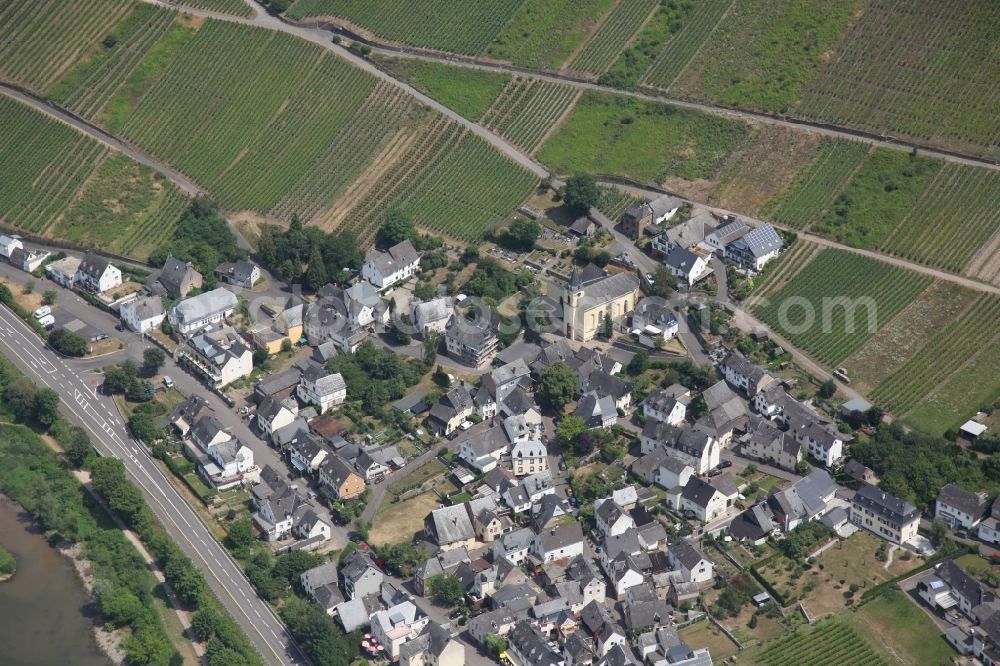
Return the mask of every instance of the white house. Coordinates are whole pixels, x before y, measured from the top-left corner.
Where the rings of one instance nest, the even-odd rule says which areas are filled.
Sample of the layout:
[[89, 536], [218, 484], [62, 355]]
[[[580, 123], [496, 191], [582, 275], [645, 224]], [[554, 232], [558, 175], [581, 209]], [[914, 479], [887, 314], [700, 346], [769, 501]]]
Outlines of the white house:
[[686, 408], [692, 397], [689, 390], [679, 384], [675, 384], [665, 389], [651, 392], [642, 403], [643, 413], [646, 418], [655, 420], [675, 426], [679, 426], [686, 417]]
[[688, 540], [682, 539], [669, 546], [668, 551], [668, 559], [673, 570], [680, 571], [683, 582], [690, 583], [701, 583], [713, 579], [713, 563], [705, 557], [703, 553]]
[[540, 440], [531, 439], [516, 442], [510, 449], [511, 470], [516, 477], [522, 477], [542, 472], [548, 469], [547, 447]]
[[503, 534], [493, 542], [492, 551], [494, 561], [499, 561], [500, 557], [504, 557], [514, 564], [519, 566], [526, 560], [533, 540], [536, 535], [534, 531], [526, 527]]
[[122, 305], [119, 309], [120, 318], [130, 330], [138, 332], [146, 332], [160, 326], [165, 317], [162, 301], [159, 296], [150, 296], [133, 300]]
[[211, 462], [202, 465], [202, 472], [212, 486], [222, 490], [240, 485], [243, 481], [245, 476], [259, 471], [254, 462], [254, 456], [251, 449], [237, 439], [230, 439], [209, 447], [204, 451]]
[[703, 522], [708, 522], [724, 514], [735, 499], [736, 493], [734, 487], [731, 494], [713, 484], [706, 482], [700, 478], [692, 476], [683, 488], [680, 498], [680, 509], [691, 511], [697, 519]]
[[340, 373], [328, 373], [320, 364], [311, 364], [303, 373], [297, 391], [298, 398], [305, 403], [315, 405], [321, 414], [341, 404], [346, 400], [347, 390], [345, 381]]
[[940, 489], [935, 505], [935, 517], [944, 520], [952, 529], [960, 528], [971, 530], [981, 522], [985, 514], [988, 503], [988, 495], [984, 492], [974, 493], [963, 489], [954, 484], [947, 484]]
[[75, 277], [75, 282], [91, 292], [102, 293], [122, 285], [122, 272], [106, 259], [92, 252], [88, 252], [81, 262]]
[[238, 306], [237, 296], [223, 287], [177, 302], [169, 311], [167, 317], [169, 322], [177, 332], [185, 336], [209, 325], [222, 322], [224, 318], [233, 313]]
[[192, 337], [178, 351], [180, 360], [197, 373], [201, 375], [215, 387], [220, 388], [251, 374], [253, 367], [251, 349], [231, 327], [225, 327], [221, 329], [200, 333]]
[[667, 254], [664, 261], [666, 266], [671, 273], [690, 287], [707, 274], [708, 263], [705, 258], [685, 248], [676, 247]]
[[373, 249], [369, 252], [361, 271], [361, 276], [375, 287], [381, 291], [403, 280], [407, 279], [416, 273], [419, 267], [420, 256], [409, 240], [405, 240], [384, 251]]
[[5, 258], [9, 259], [14, 249], [23, 249], [24, 247], [19, 236], [0, 235], [0, 253]]
[[636, 524], [632, 516], [610, 499], [604, 499], [595, 502], [594, 516], [598, 531], [607, 536], [617, 536], [635, 528]]
[[850, 522], [867, 530], [879, 537], [897, 544], [902, 544], [917, 536], [920, 513], [914, 506], [869, 484], [863, 484], [853, 497], [850, 513]]
[[442, 335], [446, 332], [448, 323], [453, 315], [453, 303], [450, 297], [444, 296], [423, 302], [415, 300], [411, 302], [411, 321], [416, 332], [422, 336], [427, 336], [431, 331]]
[[719, 440], [700, 426], [690, 426], [678, 427], [656, 421], [648, 421], [644, 427], [640, 439], [641, 450], [645, 454], [662, 447], [671, 455], [679, 458], [693, 467], [697, 474], [706, 474], [720, 464], [721, 448]]
[[746, 235], [750, 229], [744, 222], [731, 216], [728, 216], [723, 220], [724, 224], [714, 231], [706, 236], [704, 242], [713, 252], [721, 256], [725, 257], [727, 252], [727, 248], [730, 244]]
[[81, 262], [80, 258], [72, 256], [67, 256], [62, 259], [53, 262], [46, 266], [46, 271], [52, 280], [64, 287], [69, 288], [73, 287]]
[[268, 395], [258, 406], [256, 417], [258, 427], [266, 439], [270, 440], [275, 432], [292, 423], [298, 414], [298, 404], [292, 399], [280, 400]]
[[778, 256], [783, 244], [781, 238], [770, 224], [765, 224], [751, 230], [741, 237], [731, 242], [726, 250], [728, 260], [747, 270], [759, 272], [769, 261]]
[[584, 553], [584, 538], [581, 525], [576, 520], [553, 527], [541, 530], [533, 539], [530, 552], [539, 562], [548, 563], [556, 560], [571, 558]]

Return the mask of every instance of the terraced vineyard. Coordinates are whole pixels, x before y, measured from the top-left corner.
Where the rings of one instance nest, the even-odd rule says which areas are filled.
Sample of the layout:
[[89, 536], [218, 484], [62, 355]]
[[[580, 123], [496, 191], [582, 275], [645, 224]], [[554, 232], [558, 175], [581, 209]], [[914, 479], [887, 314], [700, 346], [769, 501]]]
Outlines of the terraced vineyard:
[[131, 8], [134, 0], [81, 0], [70, 2], [57, 0], [30, 2], [15, 0], [0, 0], [0, 78], [37, 90], [46, 90], [58, 79], [68, 65], [89, 51], [106, 37], [113, 27]]
[[569, 70], [597, 75], [603, 72], [611, 66], [629, 41], [638, 31], [655, 7], [659, 4], [658, 0], [621, 0], [598, 30], [590, 38], [584, 46], [566, 66]]
[[586, 37], [593, 26], [612, 6], [614, 0], [522, 0], [518, 10], [500, 32], [497, 38], [486, 50], [486, 54], [500, 59], [511, 60], [514, 64], [535, 69], [558, 69]]
[[786, 111], [800, 100], [804, 89], [819, 76], [825, 62], [861, 4], [860, 0], [785, 0], [779, 3], [750, 0], [737, 0], [721, 19], [670, 87], [672, 95], [730, 106], [776, 112]]
[[807, 631], [796, 631], [770, 644], [760, 655], [758, 661], [773, 666], [838, 666], [842, 664], [851, 664], [857, 666], [889, 666], [888, 662], [880, 656], [847, 624], [837, 621], [827, 621]]
[[6, 224], [32, 233], [54, 235], [85, 244], [95, 243], [106, 249], [146, 259], [150, 251], [171, 234], [188, 202], [187, 198], [170, 183], [161, 179], [152, 171], [111, 150], [69, 127], [6, 97], [0, 96], [0, 115], [4, 120], [4, 141], [0, 143], [0, 160], [6, 166], [4, 178], [0, 178], [0, 217]]
[[769, 206], [776, 209], [770, 216], [779, 223], [796, 228], [806, 227], [821, 217], [834, 200], [837, 194], [844, 186], [864, 160], [869, 150], [868, 145], [860, 142], [838, 139], [824, 139], [820, 145], [817, 159], [811, 168], [802, 173], [789, 193], [778, 202]]
[[782, 333], [797, 346], [829, 366], [833, 366], [854, 352], [930, 284], [930, 278], [853, 253], [832, 249], [824, 249], [779, 290], [769, 296], [769, 301], [753, 306], [753, 311], [758, 317]]
[[703, 0], [695, 8], [689, 16], [681, 31], [668, 41], [641, 81], [651, 87], [667, 90], [705, 41], [735, 0]]
[[253, 16], [254, 11], [245, 0], [177, 0], [177, 4], [185, 7], [189, 7], [217, 12], [223, 14], [245, 17]]
[[115, 27], [102, 45], [67, 73], [47, 94], [65, 107], [84, 117], [92, 118], [98, 113], [105, 102], [116, 93], [146, 54], [166, 33], [174, 23], [177, 15], [174, 11], [152, 5], [137, 4], [129, 16]]
[[619, 220], [628, 208], [642, 203], [644, 200], [629, 193], [617, 187], [608, 186], [601, 188], [601, 195], [595, 207], [611, 220], [615, 221]]
[[296, 0], [287, 13], [289, 17], [300, 20], [324, 16], [341, 17], [382, 38], [417, 46], [474, 55], [483, 53], [521, 6], [525, 0], [478, 0], [474, 2], [456, 2], [452, 0], [425, 0], [418, 9], [411, 4], [386, 0]]
[[534, 79], [514, 78], [507, 85], [494, 102], [482, 115], [479, 122], [530, 153], [535, 151], [545, 135], [566, 112], [578, 97], [578, 92], [573, 86]]
[[537, 182], [535, 176], [512, 163], [477, 136], [467, 133], [458, 126], [441, 119], [433, 122], [433, 127], [400, 156], [378, 182], [371, 186], [366, 195], [346, 216], [345, 227], [364, 241], [372, 239], [387, 211], [393, 208], [405, 210], [418, 224], [461, 240], [478, 242], [489, 229], [502, 223], [520, 203], [526, 199]]
[[948, 163], [943, 165], [908, 212], [906, 219], [882, 244], [881, 250], [927, 265], [961, 273], [978, 249], [983, 247], [1000, 226], [1000, 172]]
[[1000, 40], [996, 40], [996, 26], [1000, 24], [1000, 4], [989, 0], [972, 0], [960, 3], [942, 3], [935, 0], [914, 0], [907, 2], [872, 0], [856, 23], [834, 49], [835, 55], [814, 83], [807, 88], [795, 113], [809, 118], [917, 139], [922, 142], [982, 154], [997, 154], [999, 133], [996, 109], [1000, 106], [1000, 69], [984, 64], [1000, 61]]
[[[921, 351], [875, 388], [872, 395], [878, 403], [897, 414], [902, 414], [910, 410], [959, 364], [966, 359], [971, 358], [997, 335], [996, 323], [1000, 320], [1000, 297], [984, 294], [979, 297], [961, 317], [951, 322], [930, 339]], [[994, 375], [994, 381], [1000, 382], [1000, 378]]]

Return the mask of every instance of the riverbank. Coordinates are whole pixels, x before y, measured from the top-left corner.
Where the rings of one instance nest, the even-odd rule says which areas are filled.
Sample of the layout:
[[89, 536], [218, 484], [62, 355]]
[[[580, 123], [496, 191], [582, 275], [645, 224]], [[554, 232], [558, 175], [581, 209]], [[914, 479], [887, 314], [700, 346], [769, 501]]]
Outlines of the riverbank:
[[[126, 629], [108, 630], [95, 603], [92, 603], [89, 616], [93, 624], [93, 637], [99, 648], [115, 666], [125, 665], [126, 655], [122, 645], [127, 636]], [[57, 551], [70, 562], [77, 576], [90, 599], [95, 599], [94, 590], [97, 580], [93, 570], [93, 565], [82, 554], [83, 547], [78, 543], [69, 543], [63, 542], [55, 546]]]
[[0, 544], [0, 583], [10, 580], [16, 572], [16, 561], [13, 555]]
[[121, 659], [116, 660], [113, 637], [103, 630], [102, 621], [82, 576], [78, 575], [73, 557], [57, 545], [53, 547], [45, 538], [44, 530], [21, 505], [0, 494], [0, 539], [6, 549], [11, 551], [18, 563], [16, 575], [0, 586], [0, 642], [4, 647], [4, 665], [23, 666], [40, 663], [65, 663], [65, 655], [72, 653], [74, 666], [104, 666], [121, 663]]

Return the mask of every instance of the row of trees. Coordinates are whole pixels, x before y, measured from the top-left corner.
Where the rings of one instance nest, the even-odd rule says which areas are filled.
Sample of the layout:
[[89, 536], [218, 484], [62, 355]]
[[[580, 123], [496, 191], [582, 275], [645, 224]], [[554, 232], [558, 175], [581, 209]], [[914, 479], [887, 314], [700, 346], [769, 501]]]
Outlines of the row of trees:
[[191, 261], [203, 276], [205, 289], [211, 289], [217, 286], [214, 270], [216, 266], [224, 261], [235, 261], [246, 257], [246, 252], [240, 248], [225, 219], [212, 201], [202, 196], [195, 198], [180, 220], [170, 241], [150, 255], [149, 263], [154, 266], [161, 267], [169, 254], [183, 261]]

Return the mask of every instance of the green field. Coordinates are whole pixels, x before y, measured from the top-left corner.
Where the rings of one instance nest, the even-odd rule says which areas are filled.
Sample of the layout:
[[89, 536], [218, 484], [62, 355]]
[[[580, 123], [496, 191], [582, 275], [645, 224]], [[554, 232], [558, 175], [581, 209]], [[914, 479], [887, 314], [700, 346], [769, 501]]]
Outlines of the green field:
[[397, 77], [413, 85], [416, 89], [448, 107], [469, 120], [478, 120], [499, 95], [511, 78], [508, 74], [497, 72], [464, 68], [431, 61], [400, 59], [380, 59], [379, 64]]
[[660, 3], [656, 12], [635, 37], [632, 43], [625, 49], [607, 72], [600, 79], [600, 83], [626, 89], [635, 89], [639, 84], [640, 80], [669, 41], [685, 27], [687, 18], [693, 9], [701, 5], [686, 3]]
[[710, 178], [716, 173], [730, 152], [745, 138], [750, 128], [743, 123], [664, 105], [619, 97], [603, 93], [586, 92], [578, 102], [572, 114], [542, 146], [538, 153], [539, 160], [561, 174], [583, 171], [627, 176], [643, 181], [661, 182], [671, 175], [686, 179]]
[[916, 600], [899, 590], [890, 590], [876, 599], [862, 606], [851, 619], [851, 624], [861, 637], [870, 643], [880, 647], [883, 654], [894, 657], [899, 663], [933, 666], [952, 664], [958, 655], [947, 642], [938, 627]]
[[66, 67], [102, 41], [133, 4], [133, 0], [78, 0], [74, 2], [55, 0], [48, 2], [26, 2], [15, 0], [0, 0], [0, 78], [37, 90], [48, 89], [60, 76]]
[[787, 111], [800, 99], [804, 89], [819, 75], [825, 56], [844, 32], [861, 0], [787, 0], [781, 3], [764, 0], [738, 0], [710, 34], [670, 88], [671, 94], [732, 106], [771, 111]]
[[983, 247], [1000, 226], [1000, 172], [979, 168], [945, 163], [923, 190], [910, 211], [904, 224], [888, 237], [879, 249], [923, 264], [960, 273], [978, 249]]
[[935, 0], [913, 0], [905, 3], [892, 0], [870, 0], [855, 25], [833, 49], [833, 57], [818, 78], [805, 91], [794, 113], [814, 119], [841, 124], [980, 154], [997, 155], [1000, 96], [1000, 68], [993, 66], [1000, 58], [1000, 44], [996, 31], [1000, 21], [1000, 4], [989, 0], [970, 0], [959, 3], [942, 3]]
[[145, 260], [150, 252], [170, 236], [189, 200], [171, 183], [161, 178], [151, 170], [22, 104], [0, 96], [0, 117], [4, 117], [5, 141], [0, 144], [0, 159], [9, 169], [0, 181], [0, 217], [8, 224], [33, 233], [46, 234], [132, 256]]
[[[757, 316], [783, 334], [794, 344], [828, 365], [833, 366], [855, 351], [898, 312], [917, 297], [931, 282], [931, 278], [842, 250], [824, 249], [777, 291], [768, 296], [768, 302], [756, 305], [753, 310]], [[836, 299], [846, 299], [855, 307], [852, 317], [848, 317], [848, 308], [837, 304]]]
[[524, 0], [477, 0], [473, 2], [456, 2], [452, 0], [425, 0], [417, 10], [412, 4], [381, 0], [297, 0], [287, 12], [289, 17], [296, 19], [327, 16], [341, 17], [385, 39], [424, 47], [474, 55], [482, 53], [525, 2]]
[[801, 172], [792, 188], [786, 195], [776, 202], [768, 205], [775, 210], [769, 217], [782, 224], [796, 228], [801, 228], [809, 225], [821, 216], [832, 203], [838, 193], [865, 158], [869, 150], [869, 145], [860, 142], [838, 139], [824, 139], [819, 146], [817, 159], [811, 167]]
[[488, 47], [486, 54], [492, 57], [509, 60], [518, 65], [532, 68], [557, 69], [572, 53], [575, 47], [586, 38], [588, 31], [613, 4], [613, 0], [522, 0], [519, 9], [501, 31], [495, 42]]
[[568, 64], [568, 69], [579, 72], [594, 74], [600, 74], [613, 64], [624, 47], [637, 32], [655, 7], [659, 5], [658, 0], [621, 0], [598, 30], [590, 38], [584, 46]]
[[480, 119], [480, 123], [530, 153], [534, 152], [541, 140], [570, 107], [577, 95], [577, 89], [572, 86], [533, 79], [513, 78]]
[[906, 153], [887, 149], [876, 149], [866, 160], [821, 219], [812, 225], [812, 230], [833, 238], [852, 247], [877, 248], [898, 225], [903, 224], [909, 214], [920, 216], [922, 211], [914, 209], [914, 205], [943, 162], [912, 156]]
[[668, 41], [655, 59], [642, 79], [643, 84], [667, 90], [715, 28], [734, 0], [703, 0], [697, 4], [683, 23], [682, 28]]
[[844, 663], [854, 666], [889, 666], [890, 662], [882, 657], [845, 622], [837, 620], [831, 620], [820, 623], [809, 629], [799, 629], [774, 642], [768, 643], [767, 648], [744, 661], [741, 657], [738, 661], [746, 663], [759, 663], [774, 666], [798, 666], [804, 664], [815, 666], [839, 666]]
[[634, 196], [617, 187], [610, 186], [601, 188], [601, 195], [595, 207], [610, 219], [615, 221], [619, 220], [628, 208], [642, 203], [643, 199]]
[[[1000, 297], [984, 294], [973, 302], [967, 311], [939, 330], [924, 346], [922, 350], [875, 388], [871, 395], [881, 404], [899, 415], [910, 410], [939, 383], [946, 379], [958, 366], [988, 345], [997, 332], [997, 323], [1000, 319]], [[992, 383], [1000, 384], [1000, 379], [993, 375]]]

